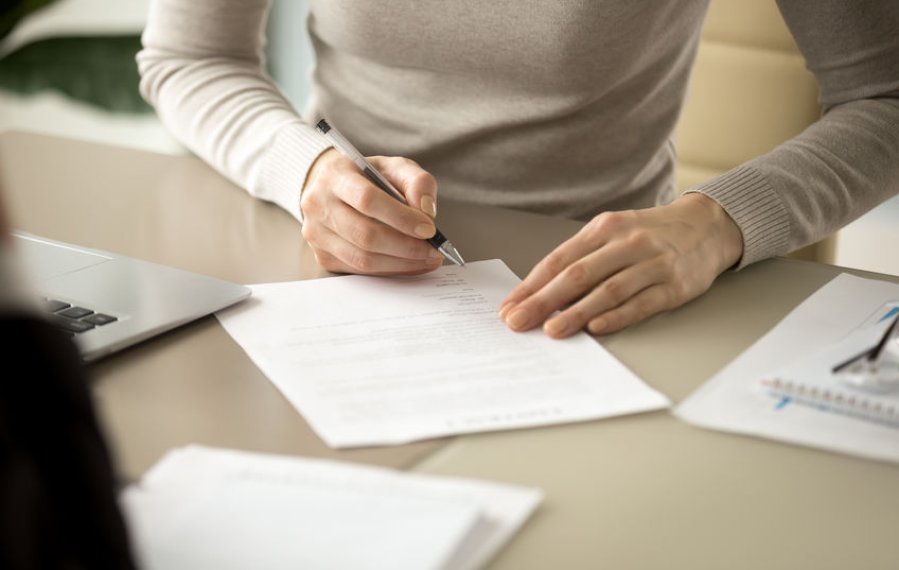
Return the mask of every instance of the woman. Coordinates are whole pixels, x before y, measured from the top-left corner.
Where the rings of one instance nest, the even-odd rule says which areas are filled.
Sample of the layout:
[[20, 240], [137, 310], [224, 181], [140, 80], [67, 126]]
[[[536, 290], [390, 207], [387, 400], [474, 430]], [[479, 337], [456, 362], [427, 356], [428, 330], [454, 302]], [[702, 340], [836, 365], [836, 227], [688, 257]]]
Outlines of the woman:
[[[592, 333], [611, 332], [701, 295], [721, 272], [796, 249], [826, 235], [893, 195], [899, 185], [899, 7], [893, 0], [865, 2], [780, 0], [781, 10], [819, 83], [825, 114], [805, 132], [771, 152], [676, 197], [673, 185], [674, 156], [671, 137], [683, 100], [708, 0], [644, 4], [623, 0], [534, 3], [423, 0], [419, 2], [311, 1], [308, 28], [316, 53], [312, 100], [302, 120], [264, 74], [261, 53], [266, 0], [155, 0], [139, 57], [143, 92], [167, 124], [192, 149], [255, 196], [278, 203], [303, 222], [303, 234], [322, 266], [331, 271], [385, 275], [429, 272], [442, 262], [422, 239], [434, 234], [438, 180], [441, 195], [476, 203], [503, 206], [590, 220], [586, 227], [542, 260], [504, 302], [499, 313], [514, 331], [541, 326], [552, 337], [565, 337], [586, 327]], [[406, 196], [408, 207], [386, 197], [310, 127], [319, 117], [327, 118], [364, 152], [394, 155], [371, 159]]]

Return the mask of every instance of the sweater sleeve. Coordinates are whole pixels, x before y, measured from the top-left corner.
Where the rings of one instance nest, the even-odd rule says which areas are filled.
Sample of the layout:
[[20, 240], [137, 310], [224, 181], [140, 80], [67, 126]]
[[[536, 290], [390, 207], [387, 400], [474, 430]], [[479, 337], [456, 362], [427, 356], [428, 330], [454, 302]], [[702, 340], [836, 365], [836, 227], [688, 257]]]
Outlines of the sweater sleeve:
[[744, 251], [739, 267], [772, 256], [781, 255], [822, 238], [899, 192], [899, 33], [899, 3], [894, 0], [872, 0], [868, 2], [777, 0], [783, 16], [818, 83], [823, 114], [811, 127], [767, 154], [750, 161], [717, 178], [692, 189], [716, 200], [738, 224], [744, 236]]
[[253, 196], [276, 203], [300, 220], [299, 195], [311, 163], [330, 145], [302, 120], [264, 71], [264, 31], [270, 0], [152, 0], [147, 25], [142, 37], [143, 47], [137, 57], [143, 96], [153, 105], [164, 124], [191, 150]]

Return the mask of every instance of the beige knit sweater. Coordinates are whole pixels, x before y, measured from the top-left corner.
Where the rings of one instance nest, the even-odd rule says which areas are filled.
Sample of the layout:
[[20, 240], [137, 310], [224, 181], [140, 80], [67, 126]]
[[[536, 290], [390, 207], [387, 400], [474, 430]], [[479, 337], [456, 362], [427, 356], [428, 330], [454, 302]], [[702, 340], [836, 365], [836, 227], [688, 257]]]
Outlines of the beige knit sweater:
[[[551, 2], [514, 2], [510, 0], [312, 0], [307, 24], [316, 52], [313, 99], [302, 120], [264, 73], [262, 51], [268, 0], [153, 0], [139, 61], [142, 91], [171, 130], [196, 153], [255, 196], [275, 202], [298, 217], [299, 193], [311, 163], [329, 145], [308, 125], [325, 116], [366, 154], [402, 155], [416, 160], [437, 177], [440, 196], [584, 219], [608, 209], [639, 208], [667, 202], [674, 198], [672, 133], [681, 108], [708, 0], [639, 3], [632, 0], [555, 0]], [[899, 0], [779, 0], [781, 10], [818, 82], [825, 114], [805, 132], [772, 151], [696, 188], [718, 202], [738, 224], [745, 238], [742, 265], [792, 250], [822, 237], [899, 192]]]

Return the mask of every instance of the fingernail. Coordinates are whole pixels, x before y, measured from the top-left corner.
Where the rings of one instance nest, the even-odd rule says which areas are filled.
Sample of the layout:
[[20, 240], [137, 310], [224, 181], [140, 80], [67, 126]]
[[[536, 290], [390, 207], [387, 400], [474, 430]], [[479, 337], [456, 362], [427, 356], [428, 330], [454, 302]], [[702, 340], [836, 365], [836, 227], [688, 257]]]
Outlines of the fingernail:
[[505, 320], [506, 315], [510, 312], [512, 308], [514, 308], [515, 304], [510, 302], [502, 305], [499, 309], [499, 315], [501, 319]]
[[424, 196], [420, 202], [420, 207], [422, 211], [423, 211], [432, 217], [436, 217], [436, 204], [434, 200], [429, 196]]
[[442, 259], [443, 255], [439, 251], [435, 249], [431, 249], [428, 255], [429, 260], [430, 259]]
[[607, 328], [608, 324], [606, 320], [602, 318], [598, 318], [588, 323], [588, 330], [593, 334], [599, 334]]
[[571, 327], [570, 320], [559, 318], [548, 321], [544, 326], [544, 331], [551, 336], [556, 337], [560, 337], [565, 335], [570, 331]]
[[424, 224], [424, 223], [416, 226], [414, 230], [415, 235], [421, 238], [428, 238], [432, 237], [435, 233], [435, 227], [431, 224]]
[[511, 312], [506, 320], [508, 326], [513, 329], [520, 330], [526, 328], [530, 321], [530, 315], [528, 311], [523, 309], [519, 309]]

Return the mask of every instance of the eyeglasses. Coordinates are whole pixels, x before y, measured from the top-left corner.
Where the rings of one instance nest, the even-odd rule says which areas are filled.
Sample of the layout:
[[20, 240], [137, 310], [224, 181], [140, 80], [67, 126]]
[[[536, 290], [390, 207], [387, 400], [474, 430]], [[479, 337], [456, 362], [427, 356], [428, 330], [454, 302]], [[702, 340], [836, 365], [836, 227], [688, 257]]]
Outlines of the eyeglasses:
[[841, 381], [851, 386], [873, 392], [884, 393], [899, 389], [899, 316], [897, 316], [887, 328], [884, 334], [875, 346], [839, 364], [833, 368], [833, 373], [839, 377]]

